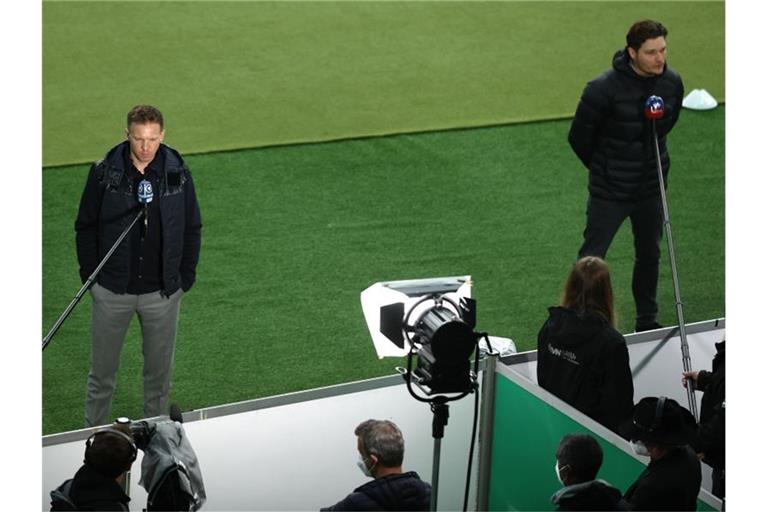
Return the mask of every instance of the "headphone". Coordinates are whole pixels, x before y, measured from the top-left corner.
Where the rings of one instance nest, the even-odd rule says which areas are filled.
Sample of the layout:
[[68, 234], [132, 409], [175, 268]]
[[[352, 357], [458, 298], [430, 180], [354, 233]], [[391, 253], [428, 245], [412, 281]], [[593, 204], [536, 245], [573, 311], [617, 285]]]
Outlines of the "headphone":
[[663, 412], [667, 398], [664, 396], [660, 396], [657, 401], [654, 416], [650, 426], [646, 426], [633, 419], [633, 423], [638, 427], [650, 433], [651, 433], [658, 429], [662, 426]]
[[650, 433], [661, 427], [663, 417], [663, 413], [664, 407], [667, 399], [665, 396], [661, 396], [658, 398], [653, 421], [649, 430]]
[[85, 462], [90, 463], [89, 458], [89, 453], [96, 436], [107, 435], [112, 435], [121, 438], [129, 443], [131, 450], [130, 463], [136, 461], [138, 449], [132, 437], [127, 434], [126, 433], [116, 429], [107, 427], [107, 428], [100, 429], [90, 435], [86, 441]]

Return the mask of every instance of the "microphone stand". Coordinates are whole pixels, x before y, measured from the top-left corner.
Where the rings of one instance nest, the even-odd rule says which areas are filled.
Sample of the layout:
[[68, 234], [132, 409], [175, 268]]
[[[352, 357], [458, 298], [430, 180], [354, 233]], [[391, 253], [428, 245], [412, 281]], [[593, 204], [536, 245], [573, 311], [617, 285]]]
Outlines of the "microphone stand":
[[[691, 372], [691, 363], [689, 347], [687, 342], [683, 312], [683, 306], [680, 293], [676, 262], [673, 243], [666, 196], [663, 177], [657, 131], [655, 119], [651, 119], [659, 184], [663, 210], [664, 224], [666, 230], [668, 250], [670, 258], [672, 276], [681, 344], [683, 367], [685, 372]], [[690, 411], [698, 423], [698, 418], [697, 407], [694, 390], [695, 384], [693, 379], [689, 379], [686, 387]]]
[[42, 339], [42, 350], [44, 351], [53, 337], [85, 293], [93, 284], [98, 274], [119, 245], [131, 230], [139, 219], [146, 215], [146, 208], [141, 208], [139, 212], [130, 224], [124, 230], [93, 272], [80, 289], [45, 337]]

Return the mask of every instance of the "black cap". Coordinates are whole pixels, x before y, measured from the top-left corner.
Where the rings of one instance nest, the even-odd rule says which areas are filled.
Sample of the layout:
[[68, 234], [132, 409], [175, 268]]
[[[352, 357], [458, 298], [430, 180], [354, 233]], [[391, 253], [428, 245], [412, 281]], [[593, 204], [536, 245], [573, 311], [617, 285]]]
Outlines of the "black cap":
[[649, 441], [664, 445], [677, 446], [695, 443], [697, 435], [697, 425], [695, 419], [691, 413], [672, 399], [663, 397], [646, 397], [636, 404], [633, 410], [632, 417], [619, 427], [619, 433], [626, 438], [632, 440]]

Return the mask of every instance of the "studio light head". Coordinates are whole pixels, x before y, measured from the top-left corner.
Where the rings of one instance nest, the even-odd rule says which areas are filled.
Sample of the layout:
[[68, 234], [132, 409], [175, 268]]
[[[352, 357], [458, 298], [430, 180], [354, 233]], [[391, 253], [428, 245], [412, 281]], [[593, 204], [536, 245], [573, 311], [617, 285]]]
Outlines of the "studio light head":
[[436, 304], [425, 312], [415, 325], [413, 340], [416, 344], [418, 359], [417, 369], [413, 372], [422, 388], [429, 394], [463, 392], [470, 388], [471, 384], [469, 359], [476, 347], [476, 336], [469, 324], [456, 315], [454, 311], [440, 304]]
[[[409, 356], [409, 367], [405, 376], [410, 385], [411, 378], [428, 396], [439, 393], [465, 393], [470, 390], [473, 382], [470, 370], [470, 357], [477, 347], [477, 336], [474, 332], [476, 313], [475, 302], [471, 297], [471, 276], [452, 277], [376, 283], [361, 293], [361, 301], [365, 318], [379, 358]], [[415, 354], [418, 358], [417, 367], [411, 372], [411, 359]]]

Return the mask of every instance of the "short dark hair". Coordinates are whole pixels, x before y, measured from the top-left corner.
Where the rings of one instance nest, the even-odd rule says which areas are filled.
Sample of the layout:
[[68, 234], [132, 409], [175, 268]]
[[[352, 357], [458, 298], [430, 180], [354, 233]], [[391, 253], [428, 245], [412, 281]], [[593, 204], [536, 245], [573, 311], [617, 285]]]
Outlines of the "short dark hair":
[[658, 37], [666, 37], [668, 32], [666, 28], [663, 24], [657, 21], [648, 19], [644, 20], [638, 21], [631, 26], [626, 36], [626, 43], [628, 47], [638, 50], [647, 39], [654, 39]]
[[111, 425], [110, 427], [99, 430], [90, 436], [86, 442], [85, 458], [84, 463], [99, 473], [109, 478], [115, 478], [129, 469], [137, 454], [136, 447], [129, 427], [122, 425]]
[[569, 474], [570, 484], [590, 481], [595, 479], [602, 464], [603, 458], [603, 453], [601, 447], [592, 436], [584, 434], [566, 434], [561, 440], [557, 450], [556, 455], [559, 465], [562, 469], [566, 464], [569, 468]]
[[154, 123], [159, 123], [161, 130], [164, 128], [164, 122], [162, 113], [155, 107], [150, 105], [137, 105], [130, 110], [127, 115], [127, 128], [130, 128], [133, 123], [141, 124]]
[[404, 442], [402, 434], [397, 425], [390, 421], [369, 419], [363, 422], [356, 427], [354, 432], [361, 440], [363, 452], [367, 455], [371, 454], [376, 455], [380, 463], [386, 467], [397, 467], [402, 465], [404, 450]]

